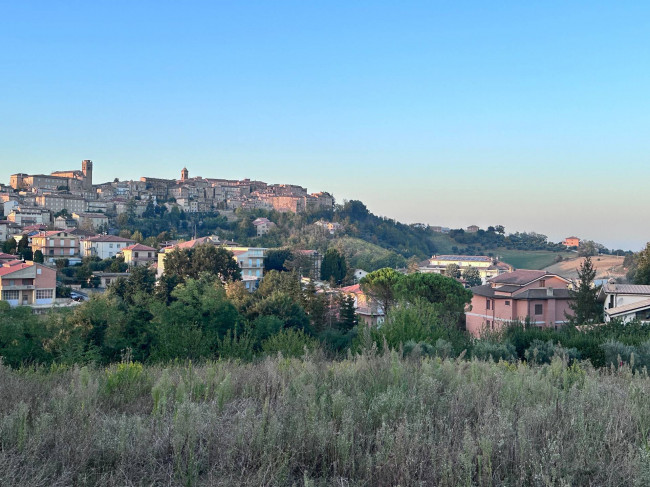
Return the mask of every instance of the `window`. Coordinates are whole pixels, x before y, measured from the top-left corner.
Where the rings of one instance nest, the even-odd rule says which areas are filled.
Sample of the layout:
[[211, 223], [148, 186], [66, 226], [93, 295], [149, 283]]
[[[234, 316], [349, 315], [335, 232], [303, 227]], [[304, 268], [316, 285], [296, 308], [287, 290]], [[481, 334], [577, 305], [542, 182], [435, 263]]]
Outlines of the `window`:
[[111, 248], [113, 248], [113, 244], [111, 242], [109, 245], [109, 248], [113, 249]]
[[60, 239], [60, 244], [61, 246], [65, 246], [65, 241], [64, 239]]
[[486, 302], [486, 309], [489, 310], [490, 310], [490, 304], [491, 306], [490, 299], [487, 299]]
[[134, 258], [138, 258], [138, 252], [134, 252]]
[[51, 289], [42, 289], [40, 290], [36, 290], [36, 299], [51, 299], [53, 296], [53, 290]]
[[543, 313], [543, 305], [541, 304], [535, 304], [535, 309], [534, 307], [535, 313], [535, 315], [542, 315]]
[[18, 290], [3, 290], [2, 293], [2, 299], [5, 300], [18, 300], [20, 295]]
[[22, 285], [25, 286], [32, 285], [33, 283], [31, 279], [22, 279]]
[[42, 274], [42, 270], [41, 268], [37, 268], [37, 275], [41, 275]]
[[510, 306], [510, 301], [508, 300], [505, 301], [505, 306]]
[[74, 255], [74, 248], [70, 248], [69, 251], [70, 249], [70, 254], [71, 256]]
[[539, 281], [539, 287], [545, 287], [545, 280], [543, 279]]

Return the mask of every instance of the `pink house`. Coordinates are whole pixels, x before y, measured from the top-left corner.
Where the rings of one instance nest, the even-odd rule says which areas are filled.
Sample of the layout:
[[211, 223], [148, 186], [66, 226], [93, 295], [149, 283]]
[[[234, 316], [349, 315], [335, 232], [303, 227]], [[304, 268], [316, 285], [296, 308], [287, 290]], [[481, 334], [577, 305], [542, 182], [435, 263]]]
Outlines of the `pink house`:
[[518, 270], [489, 279], [488, 284], [472, 288], [473, 296], [471, 303], [466, 312], [466, 329], [475, 336], [479, 336], [482, 329], [498, 330], [508, 323], [516, 320], [523, 321], [527, 320], [536, 326], [556, 328], [566, 323], [566, 314], [572, 315], [569, 305], [571, 299], [568, 287], [571, 281], [561, 276], [543, 271], [529, 270]]
[[380, 305], [374, 300], [364, 293], [359, 283], [355, 285], [340, 288], [339, 291], [345, 295], [353, 297], [356, 311], [360, 321], [369, 326], [374, 326], [381, 325], [384, 321], [384, 312]]
[[44, 307], [51, 307], [55, 301], [56, 283], [56, 270], [34, 262], [24, 262], [17, 260], [7, 261], [0, 266], [0, 299], [7, 302], [12, 306], [29, 306], [33, 308]]

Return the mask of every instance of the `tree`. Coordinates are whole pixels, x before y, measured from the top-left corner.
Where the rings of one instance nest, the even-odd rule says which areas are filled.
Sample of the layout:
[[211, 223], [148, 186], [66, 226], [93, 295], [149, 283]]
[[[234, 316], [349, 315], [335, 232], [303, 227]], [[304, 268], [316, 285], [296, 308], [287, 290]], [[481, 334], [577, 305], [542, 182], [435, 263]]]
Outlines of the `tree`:
[[321, 280], [328, 281], [332, 278], [336, 284], [340, 285], [343, 281], [347, 272], [347, 264], [344, 255], [340, 253], [338, 249], [330, 248], [326, 252], [321, 264]]
[[33, 255], [33, 261], [36, 263], [43, 263], [44, 261], [44, 256], [41, 250], [36, 250]]
[[648, 242], [645, 248], [637, 254], [634, 260], [633, 258], [636, 269], [634, 273], [634, 280], [635, 284], [639, 284], [650, 285], [650, 242]]
[[2, 245], [2, 249], [3, 253], [11, 254], [15, 254], [17, 246], [17, 242], [13, 236], [10, 236]]
[[596, 243], [590, 240], [584, 240], [580, 242], [578, 249], [578, 255], [583, 256], [593, 256], [598, 253]]
[[283, 271], [285, 270], [285, 263], [291, 256], [291, 249], [271, 249], [266, 252], [265, 257], [265, 270], [270, 271], [270, 270]]
[[397, 298], [395, 288], [397, 284], [403, 276], [391, 268], [384, 268], [370, 273], [360, 280], [360, 284], [363, 292], [380, 304], [385, 315], [395, 303]]
[[482, 284], [482, 280], [478, 268], [470, 267], [464, 271], [462, 276], [466, 284], [470, 287], [478, 286]]
[[20, 255], [28, 248], [29, 244], [28, 238], [27, 234], [23, 234], [18, 242], [16, 250], [16, 253]]
[[130, 238], [135, 241], [139, 243], [142, 243], [144, 239], [143, 235], [142, 234], [139, 230], [135, 230], [137, 231], [134, 231]]
[[404, 275], [395, 286], [395, 293], [396, 297], [407, 302], [412, 303], [419, 299], [425, 300], [435, 305], [434, 307], [441, 315], [448, 314], [458, 317], [464, 313], [465, 305], [471, 302], [472, 292], [464, 288], [463, 285], [456, 280], [439, 274], [432, 273]]
[[338, 326], [341, 330], [346, 332], [355, 328], [358, 323], [358, 318], [356, 312], [355, 301], [353, 297], [349, 295], [344, 295], [338, 298], [339, 304], [339, 317]]
[[[294, 272], [300, 276], [311, 276], [313, 273], [313, 266], [314, 268], [312, 257], [306, 253], [298, 250], [292, 252], [290, 258], [287, 259], [284, 264], [285, 269], [289, 271]], [[313, 276], [315, 279], [321, 276]]]
[[459, 278], [461, 274], [459, 266], [456, 264], [451, 263], [446, 266], [445, 272], [445, 276], [453, 278]]
[[215, 275], [223, 282], [241, 279], [241, 271], [235, 259], [232, 252], [222, 247], [216, 247], [210, 244], [200, 245], [193, 249], [190, 255], [191, 267], [190, 272], [190, 276], [197, 278], [202, 273], [206, 272]]
[[177, 275], [182, 282], [187, 278], [198, 278], [201, 274], [206, 273], [216, 276], [223, 282], [239, 279], [241, 278], [241, 271], [234, 258], [232, 252], [222, 247], [216, 247], [210, 244], [198, 245], [193, 249], [175, 249], [171, 252], [167, 253], [165, 257], [165, 276]]
[[578, 270], [578, 286], [576, 290], [571, 290], [570, 293], [571, 300], [569, 306], [573, 312], [573, 316], [566, 316], [574, 324], [584, 324], [600, 322], [602, 319], [602, 305], [596, 300], [601, 286], [593, 286], [596, 271], [592, 264], [591, 257], [587, 256], [581, 264]]

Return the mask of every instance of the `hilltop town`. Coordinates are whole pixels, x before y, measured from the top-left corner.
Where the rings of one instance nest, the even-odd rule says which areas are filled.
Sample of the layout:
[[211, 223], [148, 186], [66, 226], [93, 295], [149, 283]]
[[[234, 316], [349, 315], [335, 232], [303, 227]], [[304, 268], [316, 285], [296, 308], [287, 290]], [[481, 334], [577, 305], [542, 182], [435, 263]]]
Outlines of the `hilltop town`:
[[59, 227], [67, 222], [56, 220], [64, 211], [81, 225], [96, 228], [108, 222], [102, 216], [113, 217], [127, 212], [131, 203], [136, 216], [142, 216], [149, 203], [166, 205], [169, 209], [177, 207], [187, 213], [210, 212], [218, 210], [253, 209], [263, 209], [299, 213], [311, 209], [332, 208], [335, 199], [327, 192], [309, 193], [305, 187], [288, 184], [272, 184], [248, 179], [236, 180], [196, 177], [190, 178], [188, 168], [182, 168], [179, 180], [148, 177], [141, 177], [139, 181], [114, 181], [97, 184], [93, 183], [93, 161], [83, 159], [80, 170], [55, 171], [48, 175], [30, 175], [22, 173], [10, 175], [10, 187], [0, 187], [0, 201], [4, 206], [4, 216], [11, 224], [9, 229], [23, 226], [56, 223]]

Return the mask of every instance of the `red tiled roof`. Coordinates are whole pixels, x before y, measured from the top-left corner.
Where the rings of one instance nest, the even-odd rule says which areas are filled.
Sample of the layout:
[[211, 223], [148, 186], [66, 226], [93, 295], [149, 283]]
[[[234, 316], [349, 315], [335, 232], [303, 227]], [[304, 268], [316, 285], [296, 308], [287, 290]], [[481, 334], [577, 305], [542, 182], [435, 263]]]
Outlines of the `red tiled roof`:
[[353, 294], [364, 293], [362, 292], [360, 284], [355, 285], [339, 288], [341, 289], [339, 290], [345, 293], [355, 293]]
[[0, 260], [15, 260], [16, 258], [16, 256], [11, 254], [1, 253], [0, 251]]
[[30, 265], [18, 260], [14, 260], [16, 261], [11, 261], [4, 264], [0, 269], [0, 276], [4, 276], [32, 266]]
[[44, 231], [40, 232], [36, 235], [34, 236], [39, 237], [47, 237], [57, 235], [61, 233], [65, 233], [65, 231], [61, 230], [55, 230], [51, 231]]

